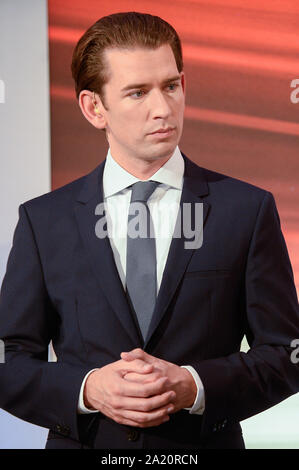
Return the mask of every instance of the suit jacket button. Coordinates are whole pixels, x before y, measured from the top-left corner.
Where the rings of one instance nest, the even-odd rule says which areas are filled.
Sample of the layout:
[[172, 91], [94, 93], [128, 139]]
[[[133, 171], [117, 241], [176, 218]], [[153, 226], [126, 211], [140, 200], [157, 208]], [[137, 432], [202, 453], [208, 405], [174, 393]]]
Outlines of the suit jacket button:
[[58, 423], [56, 426], [55, 424], [54, 431], [55, 431], [59, 433], [61, 433], [61, 427]]
[[54, 431], [64, 436], [68, 436], [70, 433], [70, 428], [67, 426], [62, 425], [58, 424], [56, 424], [54, 428]]
[[132, 429], [127, 432], [127, 439], [130, 441], [136, 441], [139, 437], [139, 431]]
[[61, 429], [61, 434], [65, 436], [69, 436], [70, 432], [70, 428], [67, 426], [62, 426]]

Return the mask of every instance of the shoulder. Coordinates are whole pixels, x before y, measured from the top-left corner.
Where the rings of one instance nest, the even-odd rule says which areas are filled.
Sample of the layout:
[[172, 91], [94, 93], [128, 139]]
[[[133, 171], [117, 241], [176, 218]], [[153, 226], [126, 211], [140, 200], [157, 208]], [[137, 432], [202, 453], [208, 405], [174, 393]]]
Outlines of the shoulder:
[[185, 163], [185, 175], [197, 182], [199, 184], [204, 183], [208, 189], [207, 193], [212, 197], [230, 196], [251, 197], [260, 199], [263, 199], [268, 191], [261, 187], [233, 176], [215, 171], [199, 165], [182, 153]]
[[217, 193], [221, 195], [229, 195], [243, 197], [250, 197], [259, 199], [263, 199], [268, 191], [265, 189], [259, 186], [241, 179], [217, 172], [201, 167], [202, 173], [204, 178], [208, 184], [211, 194]]
[[199, 187], [204, 185], [205, 190], [204, 199], [216, 207], [221, 207], [222, 210], [232, 213], [243, 213], [245, 212], [249, 215], [256, 216], [263, 204], [275, 206], [275, 201], [271, 192], [259, 186], [241, 179], [200, 166], [190, 159], [183, 155], [186, 163], [185, 169], [187, 175], [193, 179], [195, 183], [194, 187]]
[[261, 210], [277, 212], [276, 203], [273, 194], [269, 191], [261, 187], [237, 178], [203, 168], [203, 172], [209, 187], [209, 199], [212, 203], [215, 202], [228, 214], [239, 214], [239, 217], [245, 217], [256, 219]]
[[33, 214], [49, 213], [53, 211], [64, 212], [70, 208], [88, 182], [96, 180], [99, 172], [99, 165], [93, 170], [87, 174], [78, 178], [71, 182], [37, 197], [31, 199], [24, 202], [22, 205], [28, 213]]

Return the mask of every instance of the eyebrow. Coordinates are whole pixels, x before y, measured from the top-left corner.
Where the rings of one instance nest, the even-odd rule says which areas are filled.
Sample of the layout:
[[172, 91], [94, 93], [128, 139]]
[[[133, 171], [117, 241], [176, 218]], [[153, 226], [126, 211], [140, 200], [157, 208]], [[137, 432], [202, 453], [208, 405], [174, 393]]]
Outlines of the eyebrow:
[[[138, 83], [136, 84], [130, 84], [121, 89], [121, 92], [124, 92], [133, 89], [146, 87], [149, 85], [145, 83]], [[167, 79], [162, 82], [162, 84], [164, 84], [175, 81], [179, 80], [181, 77], [182, 76], [178, 75]]]

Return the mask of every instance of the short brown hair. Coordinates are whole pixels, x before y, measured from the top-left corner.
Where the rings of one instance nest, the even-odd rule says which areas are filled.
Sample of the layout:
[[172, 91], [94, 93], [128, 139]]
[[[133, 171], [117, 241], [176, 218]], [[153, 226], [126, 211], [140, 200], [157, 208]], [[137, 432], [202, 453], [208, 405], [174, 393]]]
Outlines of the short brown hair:
[[104, 49], [113, 48], [144, 47], [154, 49], [168, 43], [171, 47], [177, 64], [178, 71], [181, 72], [183, 68], [182, 48], [180, 39], [174, 28], [164, 20], [157, 16], [134, 12], [122, 12], [106, 16], [101, 18], [88, 29], [79, 40], [74, 50], [71, 67], [73, 77], [75, 82], [76, 96], [78, 98], [81, 91], [85, 89], [96, 92], [103, 99], [103, 86], [108, 82], [109, 78], [108, 72], [104, 60]]

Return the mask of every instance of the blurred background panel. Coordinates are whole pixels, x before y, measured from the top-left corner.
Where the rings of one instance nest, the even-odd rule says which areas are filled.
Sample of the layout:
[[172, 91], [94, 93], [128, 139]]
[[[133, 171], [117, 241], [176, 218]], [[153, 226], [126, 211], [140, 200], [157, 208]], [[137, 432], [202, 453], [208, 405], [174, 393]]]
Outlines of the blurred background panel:
[[[1, 219], [0, 242], [0, 286], [5, 272], [8, 255], [11, 247], [14, 230], [18, 219], [18, 208], [21, 203], [51, 190], [50, 173], [49, 71], [48, 66], [48, 33], [47, 0], [0, 0], [0, 80], [4, 85], [4, 95], [0, 96], [0, 211]], [[48, 430], [23, 421], [0, 409], [0, 449], [44, 448]]]
[[187, 87], [187, 93], [184, 131], [180, 147], [190, 158], [200, 165], [244, 180], [273, 192], [277, 203], [285, 236], [294, 270], [296, 286], [299, 291], [299, 174], [298, 153], [299, 131], [299, 106], [290, 101], [291, 80], [299, 77], [299, 3], [295, 0], [208, 0], [204, 1], [188, 0], [175, 0], [171, 2], [160, 0], [113, 0], [89, 0], [88, 4], [82, 0], [49, 0], [50, 71], [51, 85], [51, 113], [52, 187], [56, 188], [90, 171], [105, 158], [107, 149], [105, 134], [96, 130], [84, 119], [76, 102], [70, 67], [72, 52], [76, 42], [87, 28], [102, 16], [121, 11], [141, 11], [161, 16], [175, 27], [182, 39]]

